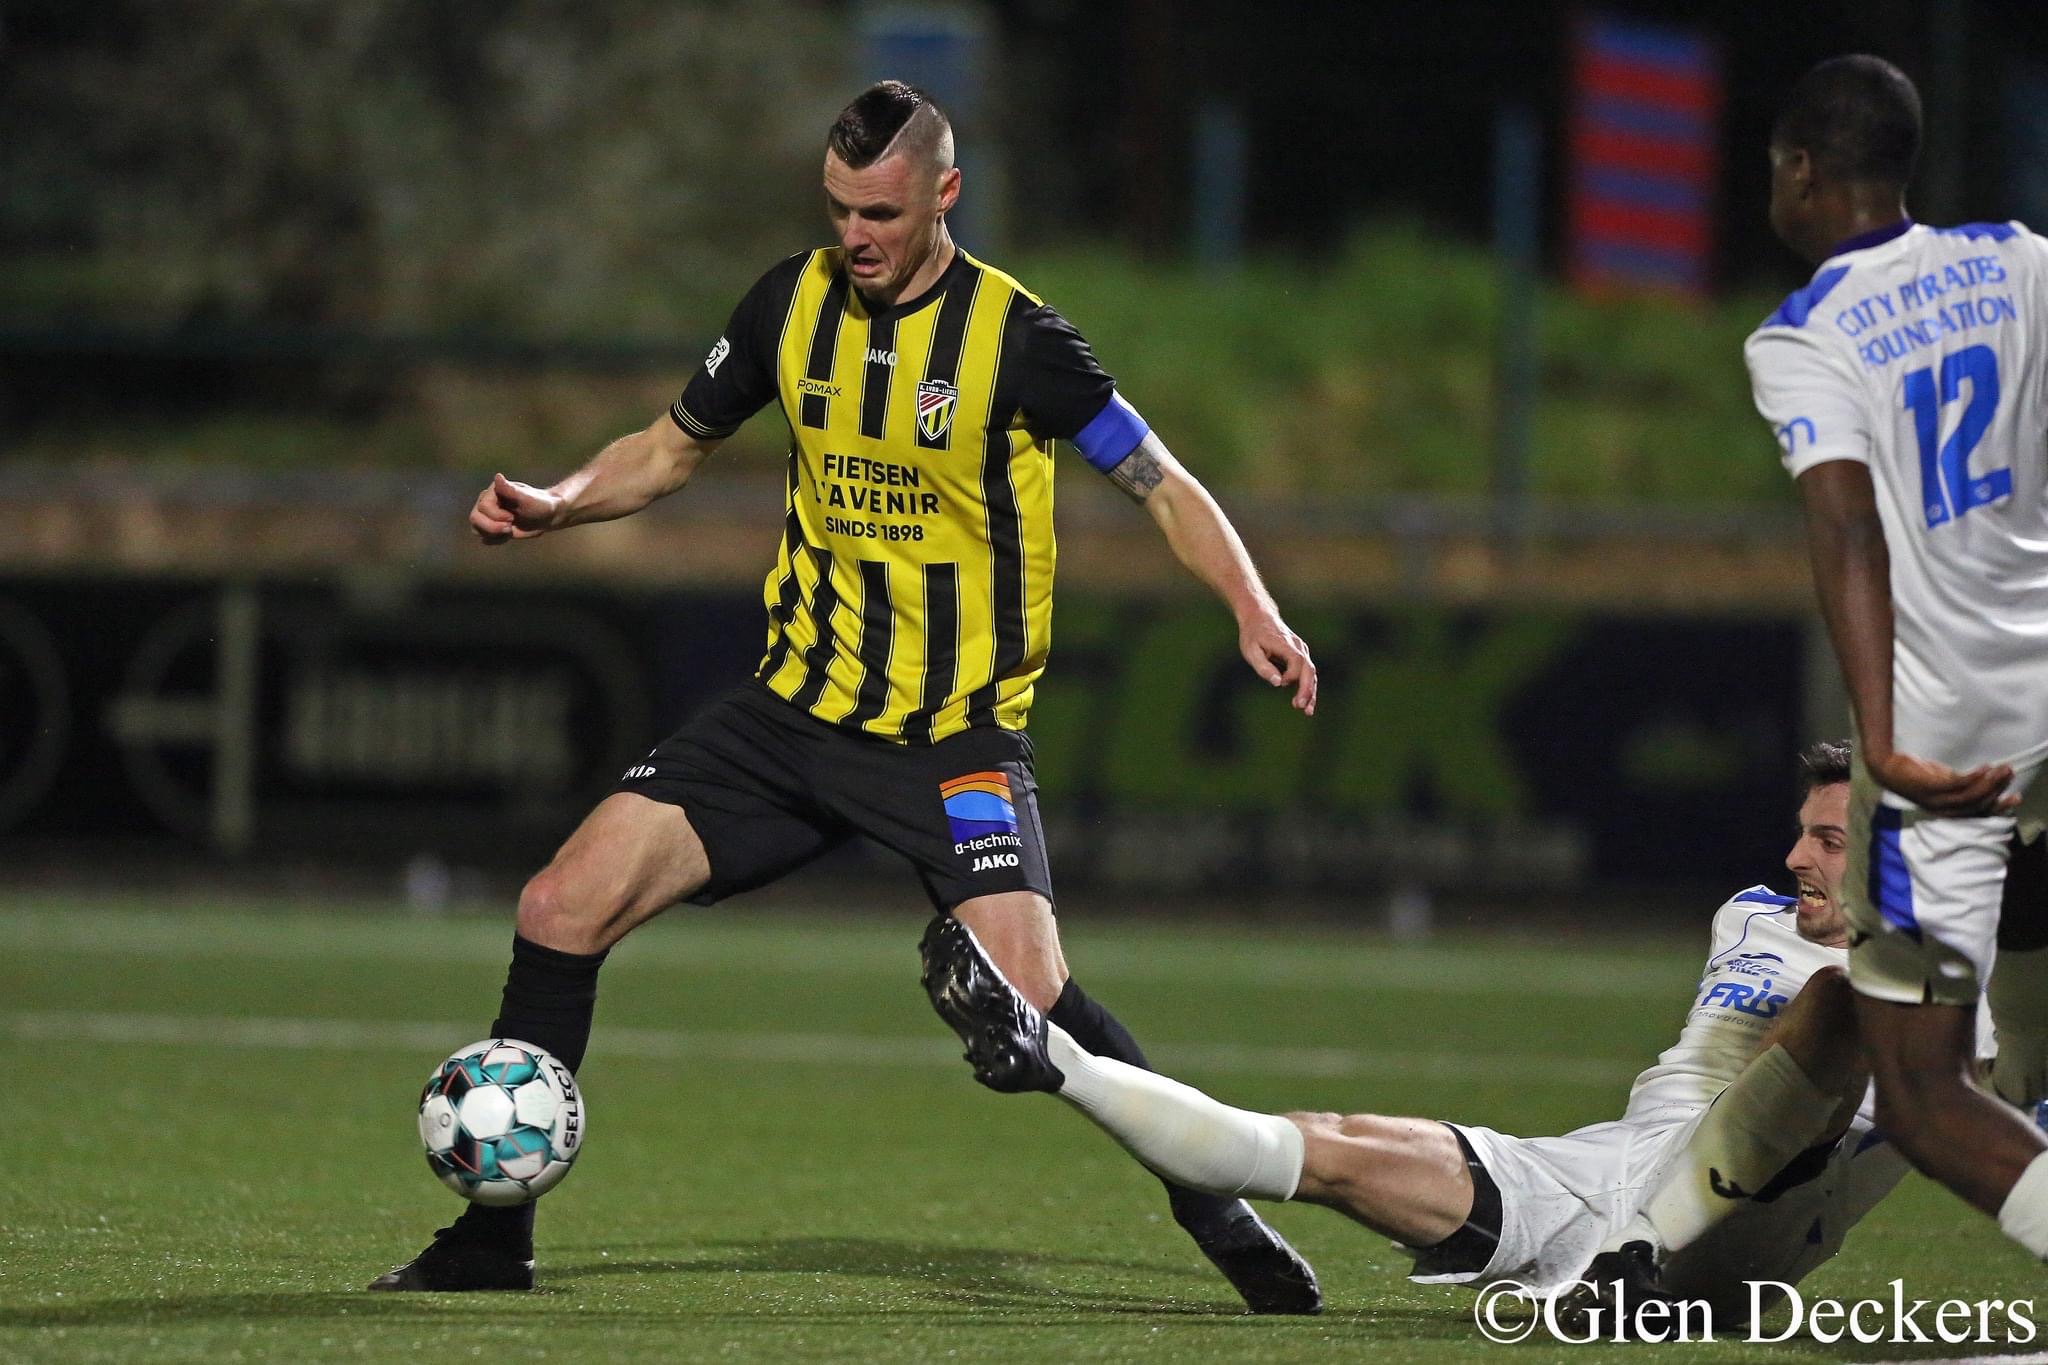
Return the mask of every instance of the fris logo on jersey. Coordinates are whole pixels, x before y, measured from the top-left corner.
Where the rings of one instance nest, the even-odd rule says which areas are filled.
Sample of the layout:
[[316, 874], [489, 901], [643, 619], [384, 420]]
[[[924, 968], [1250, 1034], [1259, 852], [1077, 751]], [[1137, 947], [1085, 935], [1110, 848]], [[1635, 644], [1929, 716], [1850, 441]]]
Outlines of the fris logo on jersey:
[[918, 383], [916, 394], [919, 431], [929, 441], [938, 441], [948, 430], [958, 400], [958, 389], [950, 383], [936, 380], [929, 380]]
[[708, 353], [705, 363], [706, 373], [715, 377], [717, 370], [730, 353], [731, 349], [729, 340], [722, 335]]
[[1775, 982], [1767, 978], [1758, 986], [1737, 982], [1725, 981], [1714, 984], [1702, 996], [1698, 1004], [1705, 1008], [1723, 1008], [1761, 1019], [1774, 1018], [1789, 1002], [1789, 996], [1773, 989]]
[[[1702, 984], [1704, 988], [1697, 1003], [1702, 1007], [1725, 1009], [1761, 1019], [1774, 1018], [1789, 1001], [1789, 995], [1775, 989], [1776, 979], [1784, 971], [1784, 959], [1776, 953], [1756, 952], [1737, 955], [1720, 963]], [[1728, 976], [1750, 977], [1754, 983], [1724, 978]], [[1725, 979], [1713, 980], [1717, 974]]]

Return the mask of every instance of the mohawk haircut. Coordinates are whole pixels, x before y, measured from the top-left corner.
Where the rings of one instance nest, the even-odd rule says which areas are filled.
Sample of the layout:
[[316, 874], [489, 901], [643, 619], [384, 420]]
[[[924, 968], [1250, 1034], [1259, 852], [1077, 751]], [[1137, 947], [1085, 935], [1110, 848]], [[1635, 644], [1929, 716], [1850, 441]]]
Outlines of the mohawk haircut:
[[1772, 143], [1789, 150], [1805, 150], [1823, 177], [1904, 188], [1912, 176], [1921, 141], [1922, 113], [1920, 97], [1911, 80], [1893, 64], [1869, 54], [1832, 57], [1809, 70], [1797, 83], [1773, 130]]
[[828, 133], [828, 148], [851, 169], [862, 169], [892, 154], [902, 154], [925, 160], [933, 169], [944, 172], [954, 165], [954, 145], [950, 122], [941, 108], [924, 91], [897, 80], [885, 80], [868, 87], [841, 111]]
[[1847, 740], [1813, 742], [1799, 753], [1798, 760], [1804, 790], [1810, 792], [1820, 787], [1849, 782], [1851, 777], [1852, 744]]

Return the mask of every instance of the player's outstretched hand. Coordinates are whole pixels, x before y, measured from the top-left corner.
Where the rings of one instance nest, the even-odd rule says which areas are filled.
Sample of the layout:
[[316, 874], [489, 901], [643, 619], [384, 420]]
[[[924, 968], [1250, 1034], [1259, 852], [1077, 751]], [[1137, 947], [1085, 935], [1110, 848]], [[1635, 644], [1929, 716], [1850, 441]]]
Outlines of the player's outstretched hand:
[[554, 528], [563, 502], [562, 497], [545, 489], [507, 479], [501, 472], [478, 496], [469, 517], [471, 528], [486, 545], [498, 545], [510, 540], [532, 538]]
[[1894, 752], [1889, 754], [1868, 754], [1866, 759], [1871, 775], [1883, 788], [1904, 797], [1933, 814], [1956, 816], [1981, 816], [2007, 812], [2018, 806], [2020, 797], [2007, 791], [2015, 775], [2009, 765], [1980, 765], [1964, 773], [1938, 763]]
[[1317, 670], [1304, 641], [1292, 632], [1277, 615], [1266, 614], [1249, 621], [1240, 630], [1240, 653], [1258, 676], [1275, 687], [1292, 686], [1294, 690], [1292, 706], [1308, 715], [1314, 715], [1317, 693]]

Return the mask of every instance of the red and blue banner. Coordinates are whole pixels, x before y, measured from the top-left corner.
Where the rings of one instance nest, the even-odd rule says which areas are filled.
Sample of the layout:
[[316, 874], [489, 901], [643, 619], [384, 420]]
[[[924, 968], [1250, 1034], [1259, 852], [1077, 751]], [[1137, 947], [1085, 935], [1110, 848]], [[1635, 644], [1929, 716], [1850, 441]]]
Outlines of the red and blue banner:
[[1574, 110], [1570, 133], [1572, 176], [1569, 210], [1573, 283], [1585, 288], [1646, 287], [1701, 295], [1710, 279], [1722, 88], [1719, 55], [1711, 39], [1692, 30], [1596, 15], [1580, 22], [1574, 47]]

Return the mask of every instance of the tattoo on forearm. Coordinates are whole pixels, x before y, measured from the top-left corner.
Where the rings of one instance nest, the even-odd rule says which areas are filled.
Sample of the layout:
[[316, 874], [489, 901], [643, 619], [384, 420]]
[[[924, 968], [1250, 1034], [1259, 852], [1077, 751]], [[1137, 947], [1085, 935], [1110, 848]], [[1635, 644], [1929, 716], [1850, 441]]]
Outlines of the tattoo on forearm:
[[1159, 485], [1165, 473], [1158, 460], [1141, 445], [1110, 471], [1108, 477], [1134, 501], [1143, 504]]

